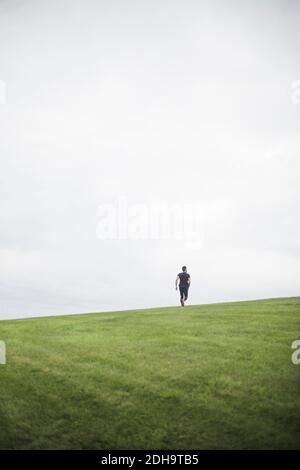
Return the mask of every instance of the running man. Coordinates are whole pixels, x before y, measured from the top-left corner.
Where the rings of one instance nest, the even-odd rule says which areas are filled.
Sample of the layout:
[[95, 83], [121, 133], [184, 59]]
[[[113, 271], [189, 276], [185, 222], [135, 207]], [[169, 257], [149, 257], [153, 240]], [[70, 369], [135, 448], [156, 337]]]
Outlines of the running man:
[[185, 306], [184, 302], [188, 299], [188, 292], [191, 282], [191, 278], [189, 274], [188, 275], [186, 266], [182, 266], [182, 272], [178, 274], [175, 283], [175, 287], [177, 291], [178, 287], [178, 282], [180, 281], [179, 287], [180, 293], [180, 298], [181, 306]]

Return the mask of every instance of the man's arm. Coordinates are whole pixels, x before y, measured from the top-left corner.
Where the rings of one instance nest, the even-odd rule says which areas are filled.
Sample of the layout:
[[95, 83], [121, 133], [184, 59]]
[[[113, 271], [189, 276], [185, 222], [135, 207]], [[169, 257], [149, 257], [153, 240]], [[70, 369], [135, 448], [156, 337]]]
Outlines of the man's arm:
[[177, 291], [178, 287], [178, 283], [179, 279], [180, 279], [178, 275], [177, 276], [175, 282], [175, 288]]
[[190, 287], [191, 283], [191, 276], [189, 276], [188, 280], [188, 284]]

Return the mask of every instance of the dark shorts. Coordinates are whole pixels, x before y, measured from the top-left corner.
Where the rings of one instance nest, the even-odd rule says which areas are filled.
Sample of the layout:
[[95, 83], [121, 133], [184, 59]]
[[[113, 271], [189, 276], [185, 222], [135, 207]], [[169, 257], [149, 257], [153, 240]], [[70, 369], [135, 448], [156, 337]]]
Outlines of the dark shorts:
[[183, 298], [187, 299], [188, 297], [188, 292], [189, 286], [185, 285], [181, 286], [180, 284], [179, 288], [180, 292], [180, 297]]

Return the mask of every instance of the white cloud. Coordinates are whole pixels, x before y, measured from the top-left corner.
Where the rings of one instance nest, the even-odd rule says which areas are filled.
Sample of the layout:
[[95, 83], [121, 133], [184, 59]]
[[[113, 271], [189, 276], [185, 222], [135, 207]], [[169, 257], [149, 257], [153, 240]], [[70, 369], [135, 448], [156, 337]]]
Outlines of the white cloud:
[[[33, 1], [6, 1], [0, 3], [0, 76], [9, 88], [9, 101], [0, 107], [1, 209], [0, 254], [1, 318], [35, 314], [62, 313], [173, 304], [178, 300], [173, 288], [174, 278], [182, 264], [187, 264], [193, 276], [192, 303], [299, 294], [300, 249], [299, 191], [300, 107], [291, 103], [291, 85], [299, 76], [299, 5], [292, 1], [243, 2], [200, 1], [109, 2], [90, 0], [83, 2], [66, 0], [49, 2]], [[149, 204], [154, 200], [169, 204], [195, 203], [205, 207], [204, 243], [202, 250], [188, 251], [179, 241], [100, 241], [96, 235], [98, 204], [115, 203], [120, 196], [126, 196], [132, 204]]]

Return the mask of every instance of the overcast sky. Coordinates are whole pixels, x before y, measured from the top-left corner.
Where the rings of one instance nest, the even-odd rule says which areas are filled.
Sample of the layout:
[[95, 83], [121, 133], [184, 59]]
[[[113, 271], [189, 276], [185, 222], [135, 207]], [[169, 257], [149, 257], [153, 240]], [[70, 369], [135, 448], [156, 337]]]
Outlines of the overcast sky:
[[[300, 80], [299, 39], [300, 4], [298, 0], [207, 1], [195, 0], [51, 0], [0, 0], [0, 80], [7, 97], [0, 105], [0, 190], [1, 204], [0, 253], [0, 318], [125, 309], [179, 304], [173, 281], [184, 263], [192, 276], [190, 303], [195, 303], [300, 295], [300, 99], [295, 99], [295, 81]], [[154, 202], [169, 205], [193, 204], [203, 208], [201, 243], [193, 248], [172, 236], [167, 240], [112, 239], [102, 240], [97, 235], [98, 211], [105, 203], [117, 207], [120, 198], [126, 198], [129, 205], [140, 204], [147, 208]]]

